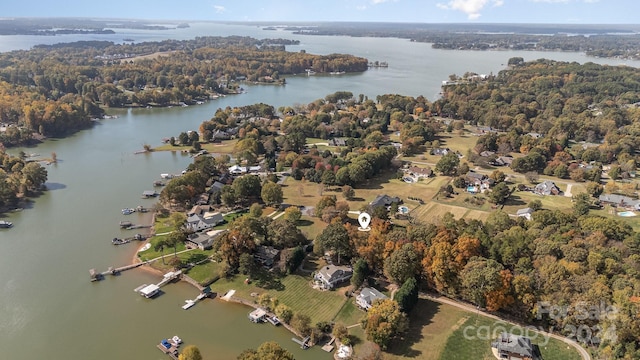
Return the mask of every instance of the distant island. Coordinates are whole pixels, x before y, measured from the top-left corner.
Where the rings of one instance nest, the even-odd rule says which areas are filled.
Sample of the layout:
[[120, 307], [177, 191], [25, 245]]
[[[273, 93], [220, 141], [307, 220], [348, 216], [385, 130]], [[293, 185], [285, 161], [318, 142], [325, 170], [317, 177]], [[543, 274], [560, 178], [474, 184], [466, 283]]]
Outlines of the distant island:
[[175, 23], [169, 22], [166, 24], [160, 25], [145, 21], [137, 20], [117, 20], [85, 19], [51, 18], [44, 19], [38, 18], [15, 18], [0, 20], [0, 35], [33, 35], [50, 36], [72, 34], [115, 34], [114, 28], [146, 30], [168, 30], [174, 28], [189, 28], [189, 23]]

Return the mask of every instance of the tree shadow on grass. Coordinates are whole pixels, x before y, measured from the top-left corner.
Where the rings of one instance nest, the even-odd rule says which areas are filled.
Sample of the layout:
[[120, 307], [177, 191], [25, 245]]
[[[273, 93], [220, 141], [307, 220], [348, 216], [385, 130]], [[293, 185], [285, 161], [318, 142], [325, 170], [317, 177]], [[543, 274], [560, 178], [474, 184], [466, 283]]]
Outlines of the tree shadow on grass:
[[255, 284], [259, 287], [268, 290], [272, 289], [277, 291], [281, 291], [285, 290], [285, 286], [282, 283], [280, 277], [273, 273], [265, 270], [263, 270], [254, 275]]
[[507, 200], [505, 203], [505, 205], [519, 206], [523, 206], [527, 204], [522, 198], [517, 195], [513, 195], [513, 193]]
[[298, 220], [296, 224], [298, 227], [309, 226], [313, 225], [314, 223], [315, 222], [305, 219], [300, 219], [302, 220]]
[[421, 342], [423, 339], [422, 329], [433, 322], [433, 318], [440, 310], [441, 304], [425, 299], [419, 299], [411, 314], [409, 327], [403, 338], [392, 342], [387, 351], [392, 354], [410, 358], [418, 358], [422, 355], [422, 351], [413, 349], [414, 345]]

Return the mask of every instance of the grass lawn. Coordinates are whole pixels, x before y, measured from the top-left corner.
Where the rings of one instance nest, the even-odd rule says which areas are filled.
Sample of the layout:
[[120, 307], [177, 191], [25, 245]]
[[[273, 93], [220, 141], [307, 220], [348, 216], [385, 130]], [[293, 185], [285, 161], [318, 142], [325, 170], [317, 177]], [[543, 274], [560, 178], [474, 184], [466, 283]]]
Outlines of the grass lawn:
[[344, 305], [336, 316], [334, 320], [335, 323], [341, 323], [346, 326], [350, 326], [360, 324], [360, 321], [366, 316], [366, 312], [362, 310], [355, 304], [355, 298], [350, 298]]
[[[420, 299], [412, 312], [410, 326], [403, 341], [392, 344], [387, 353], [385, 353], [385, 359], [395, 359], [416, 358], [428, 360], [447, 359], [441, 355], [450, 336], [471, 315], [463, 311], [452, 306], [440, 304], [426, 299]], [[472, 356], [467, 359], [478, 359], [478, 357]]]
[[311, 317], [311, 323], [314, 324], [320, 321], [331, 321], [340, 310], [347, 299], [341, 289], [334, 291], [322, 291], [311, 288], [311, 277], [293, 274], [272, 282], [273, 286], [269, 289], [259, 288], [254, 281], [249, 284], [244, 283], [246, 276], [239, 275], [229, 278], [222, 278], [212, 284], [210, 289], [222, 295], [231, 289], [237, 290], [234, 296], [250, 301], [257, 301], [257, 296], [250, 295], [259, 295], [267, 292], [273, 297], [277, 298], [279, 302], [289, 306], [295, 312], [306, 314]]
[[315, 239], [317, 235], [321, 233], [322, 231], [328, 224], [324, 222], [319, 218], [315, 217], [312, 217], [304, 215], [297, 223], [297, 226], [307, 238], [311, 240]]
[[[498, 322], [492, 319], [475, 314], [467, 313], [468, 319], [457, 329], [451, 334], [442, 353], [441, 359], [480, 359], [491, 360], [495, 359], [491, 352], [490, 343], [495, 338], [505, 329], [515, 334], [527, 334], [522, 328]], [[543, 343], [547, 340], [540, 335], [531, 334], [532, 344], [539, 344], [542, 357], [546, 360], [579, 360], [581, 358], [577, 351], [559, 340], [553, 339], [549, 339], [548, 345]], [[465, 328], [470, 327], [467, 331], [467, 337], [465, 337]]]
[[207, 261], [192, 268], [187, 271], [187, 275], [197, 281], [201, 284], [206, 284], [210, 283], [218, 278], [221, 272], [224, 268], [224, 264], [220, 262]]

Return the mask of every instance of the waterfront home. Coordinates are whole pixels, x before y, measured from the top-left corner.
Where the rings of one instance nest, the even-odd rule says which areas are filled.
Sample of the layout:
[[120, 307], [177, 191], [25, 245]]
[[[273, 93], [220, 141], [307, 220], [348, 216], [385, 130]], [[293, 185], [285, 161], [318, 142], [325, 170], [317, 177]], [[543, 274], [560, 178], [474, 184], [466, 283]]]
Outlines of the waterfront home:
[[389, 206], [394, 203], [398, 204], [402, 204], [402, 200], [398, 197], [392, 197], [385, 194], [381, 194], [376, 197], [373, 201], [371, 201], [369, 205], [373, 208], [380, 206], [388, 207]]
[[536, 185], [533, 191], [535, 194], [544, 195], [558, 195], [562, 192], [561, 191], [553, 181], [547, 180], [543, 182]]
[[192, 207], [192, 208], [187, 214], [188, 217], [194, 215], [199, 215], [203, 216], [208, 212], [212, 210], [212, 207], [209, 205], [196, 205]]
[[356, 298], [356, 304], [364, 310], [368, 310], [373, 304], [377, 300], [381, 300], [388, 299], [388, 297], [377, 290], [373, 288], [367, 288], [362, 289], [360, 293]]
[[190, 215], [187, 219], [186, 225], [185, 226], [187, 230], [191, 231], [196, 232], [209, 229], [223, 222], [224, 219], [221, 213], [215, 213], [208, 217], [205, 217], [201, 215], [195, 214]]
[[530, 339], [525, 337], [515, 335], [503, 332], [497, 340], [491, 343], [492, 352], [496, 358], [508, 360], [540, 360], [541, 358], [537, 346], [533, 345]]
[[314, 278], [319, 287], [326, 290], [334, 288], [338, 284], [345, 281], [350, 279], [354, 273], [350, 267], [344, 266], [327, 265], [325, 266], [315, 274]]
[[185, 246], [188, 248], [197, 248], [201, 250], [206, 250], [211, 248], [214, 242], [214, 238], [208, 234], [202, 233], [194, 233], [189, 235], [185, 241]]
[[523, 217], [528, 220], [531, 220], [531, 216], [534, 211], [530, 208], [528, 207], [526, 208], [525, 208], [517, 210], [516, 215], [518, 217]]

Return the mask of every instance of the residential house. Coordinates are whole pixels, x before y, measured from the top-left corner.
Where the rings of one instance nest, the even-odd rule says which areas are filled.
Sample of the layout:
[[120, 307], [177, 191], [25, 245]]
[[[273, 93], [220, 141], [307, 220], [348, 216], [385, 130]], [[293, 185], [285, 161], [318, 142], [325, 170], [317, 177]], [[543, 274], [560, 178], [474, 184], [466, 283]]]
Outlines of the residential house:
[[212, 195], [216, 194], [220, 192], [224, 186], [224, 185], [222, 182], [216, 181], [210, 186], [208, 193]]
[[398, 204], [402, 204], [402, 200], [398, 197], [392, 197], [385, 194], [381, 194], [376, 197], [370, 204], [372, 208], [376, 207], [381, 206], [387, 207], [394, 203]]
[[490, 163], [491, 165], [498, 166], [508, 166], [510, 167], [513, 161], [513, 157], [509, 156], [500, 156], [498, 157]]
[[214, 238], [204, 233], [194, 233], [189, 235], [185, 241], [185, 246], [188, 248], [197, 248], [201, 250], [206, 250], [211, 248], [214, 242]]
[[321, 288], [326, 290], [334, 288], [338, 284], [345, 281], [350, 279], [353, 274], [352, 268], [345, 266], [326, 265], [328, 266], [325, 266], [315, 274], [314, 278], [316, 282]]
[[632, 208], [635, 210], [640, 210], [640, 200], [635, 199], [625, 196], [614, 194], [604, 194], [599, 196], [599, 201], [604, 204], [609, 204], [617, 207], [626, 208]]
[[532, 344], [530, 339], [525, 337], [515, 335], [503, 332], [497, 340], [491, 343], [492, 350], [496, 358], [508, 360], [540, 360], [541, 358], [539, 351], [536, 346]]
[[192, 207], [192, 208], [187, 214], [188, 218], [189, 217], [193, 215], [199, 215], [203, 216], [208, 212], [212, 210], [212, 207], [209, 205], [196, 205]]
[[543, 137], [543, 135], [539, 133], [534, 132], [530, 132], [524, 135], [527, 135], [535, 139], [538, 139]]
[[356, 304], [363, 309], [368, 310], [373, 304], [377, 300], [381, 300], [388, 299], [388, 297], [377, 290], [373, 288], [363, 288], [360, 293], [356, 298]]
[[517, 210], [516, 215], [518, 217], [523, 217], [527, 219], [527, 220], [531, 220], [531, 216], [534, 211], [530, 208], [529, 207], [525, 208]]
[[562, 193], [561, 191], [553, 181], [548, 180], [543, 182], [536, 185], [533, 191], [535, 193], [541, 195], [558, 195]]
[[489, 157], [495, 155], [495, 152], [494, 151], [490, 151], [484, 150], [486, 151], [482, 151], [479, 155], [482, 157]]
[[221, 213], [208, 214], [210, 215], [207, 218], [202, 215], [194, 214], [187, 218], [186, 229], [190, 231], [196, 232], [206, 230], [211, 228], [225, 221]]
[[243, 174], [247, 172], [247, 167], [245, 167], [237, 165], [232, 165], [234, 166], [229, 167], [228, 170], [230, 174], [235, 175], [239, 175]]
[[405, 173], [417, 180], [421, 178], [428, 178], [432, 176], [433, 175], [433, 171], [428, 167], [424, 168], [418, 167], [411, 167], [407, 169], [406, 168]]
[[344, 138], [333, 138], [329, 140], [328, 143], [331, 146], [346, 146], [346, 139]]
[[432, 150], [431, 148], [430, 154], [433, 155], [442, 156], [448, 154], [450, 150], [449, 148], [433, 148]]
[[231, 135], [227, 132], [223, 130], [216, 130], [212, 135], [211, 140], [214, 142], [219, 142], [223, 140], [227, 140], [231, 139]]
[[261, 246], [263, 245], [257, 247], [254, 256], [255, 260], [264, 266], [271, 268], [279, 259], [280, 251], [270, 246]]

